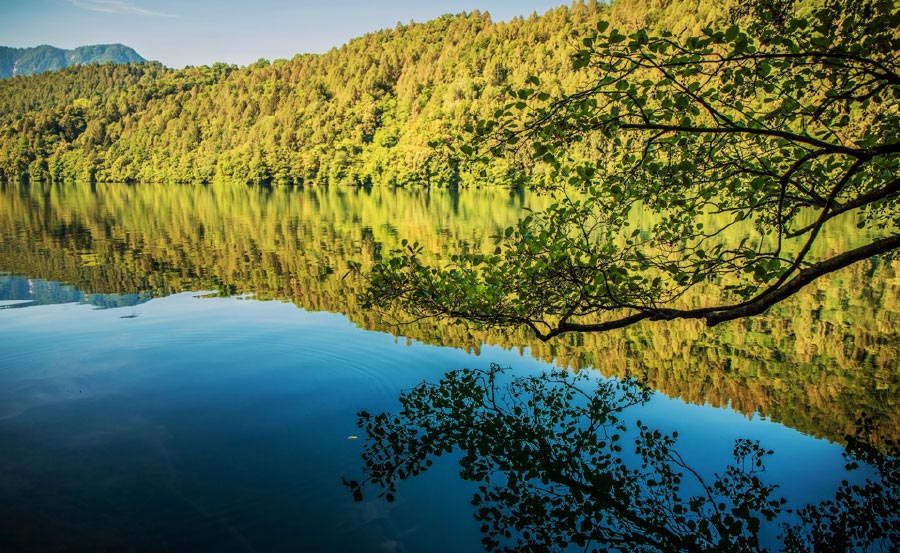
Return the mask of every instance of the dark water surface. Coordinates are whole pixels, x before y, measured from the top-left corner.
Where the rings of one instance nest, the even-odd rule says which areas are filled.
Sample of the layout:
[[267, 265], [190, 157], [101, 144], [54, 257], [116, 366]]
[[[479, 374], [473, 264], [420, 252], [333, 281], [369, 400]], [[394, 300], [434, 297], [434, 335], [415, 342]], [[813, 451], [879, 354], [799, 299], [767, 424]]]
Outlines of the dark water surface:
[[641, 421], [680, 434], [679, 448], [698, 471], [710, 474], [728, 462], [735, 437], [754, 438], [775, 451], [766, 474], [797, 505], [829, 498], [843, 477], [842, 440], [862, 411], [873, 416], [881, 439], [897, 439], [897, 410], [897, 273], [894, 264], [859, 265], [772, 316], [710, 332], [693, 326], [649, 327], [604, 338], [580, 338], [554, 345], [528, 344], [526, 334], [501, 335], [429, 322], [396, 328], [389, 314], [364, 313], [355, 301], [359, 285], [344, 276], [349, 259], [367, 266], [408, 236], [435, 252], [492, 247], [489, 237], [515, 220], [525, 205], [539, 207], [547, 200], [504, 191], [441, 192], [340, 189], [279, 190], [199, 187], [6, 185], [0, 203], [0, 550], [47, 551], [478, 551], [480, 536], [469, 501], [475, 487], [459, 479], [452, 458], [443, 459], [423, 476], [403, 483], [395, 504], [372, 497], [355, 504], [340, 478], [359, 476], [363, 439], [355, 425], [357, 410], [394, 410], [399, 393], [423, 380], [437, 381], [448, 369], [504, 364], [525, 375], [560, 365], [616, 376], [626, 370], [643, 374], [658, 391], [640, 413]]

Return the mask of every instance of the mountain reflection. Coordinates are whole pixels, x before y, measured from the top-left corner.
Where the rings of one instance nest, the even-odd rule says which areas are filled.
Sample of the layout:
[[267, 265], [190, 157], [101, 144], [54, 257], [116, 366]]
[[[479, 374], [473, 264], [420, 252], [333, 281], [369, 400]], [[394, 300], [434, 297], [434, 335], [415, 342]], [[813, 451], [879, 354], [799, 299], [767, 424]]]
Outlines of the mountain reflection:
[[[863, 419], [847, 441], [846, 458], [848, 472], [865, 465], [869, 476], [859, 483], [843, 482], [830, 499], [794, 510], [779, 494], [778, 484], [766, 477], [766, 445], [740, 438], [734, 443], [733, 463], [712, 473], [691, 465], [680, 452], [677, 432], [667, 434], [633, 419], [651, 395], [635, 381], [601, 380], [591, 384], [584, 374], [573, 377], [564, 372], [510, 378], [495, 364], [488, 370], [452, 370], [437, 384], [424, 383], [402, 393], [397, 414], [359, 412], [359, 427], [368, 435], [363, 457], [364, 480], [344, 480], [357, 502], [374, 486], [379, 496], [393, 503], [399, 482], [426, 471], [439, 456], [456, 452], [461, 478], [479, 484], [472, 500], [487, 551], [565, 551], [570, 550], [640, 552], [891, 551], [900, 543], [900, 460], [897, 444], [873, 439], [871, 422]], [[880, 441], [886, 450], [875, 448], [871, 442]]]
[[[576, 369], [591, 366], [608, 376], [635, 376], [667, 395], [695, 403], [728, 406], [748, 416], [761, 415], [813, 435], [841, 443], [863, 413], [870, 415], [880, 440], [900, 438], [900, 262], [875, 258], [820, 280], [767, 315], [708, 328], [691, 321], [651, 323], [611, 334], [566, 336], [548, 343], [533, 341], [526, 331], [498, 331], [429, 320], [396, 326], [400, 314], [365, 311], [355, 300], [364, 284], [346, 276], [348, 261], [359, 263], [364, 271], [404, 239], [420, 242], [435, 257], [459, 251], [492, 251], [492, 236], [513, 223], [525, 206], [540, 209], [552, 200], [546, 197], [504, 190], [445, 191], [344, 188], [274, 188], [95, 184], [11, 184], [0, 185], [0, 271], [9, 275], [1, 282], [6, 299], [37, 299], [12, 290], [27, 281], [45, 283], [47, 301], [86, 301], [109, 308], [184, 291], [215, 290], [221, 295], [253, 294], [254, 298], [286, 300], [308, 310], [342, 312], [362, 328], [390, 332], [428, 343], [478, 350], [482, 343], [518, 348], [539, 359]], [[861, 238], [852, 220], [822, 243], [823, 251]]]
[[63, 285], [58, 282], [29, 278], [22, 278], [0, 275], [0, 308], [18, 308], [42, 305], [69, 303], [86, 303], [102, 309], [134, 306], [149, 300], [149, 296], [142, 294], [94, 294], [86, 293], [70, 285]]

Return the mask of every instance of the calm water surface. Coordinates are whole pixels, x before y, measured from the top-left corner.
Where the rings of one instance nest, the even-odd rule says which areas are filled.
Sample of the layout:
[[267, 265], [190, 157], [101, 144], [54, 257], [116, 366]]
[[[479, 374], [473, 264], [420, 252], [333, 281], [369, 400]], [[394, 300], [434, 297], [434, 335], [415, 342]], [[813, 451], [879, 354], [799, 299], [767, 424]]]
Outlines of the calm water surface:
[[[279, 190], [193, 187], [39, 185], [3, 187], [0, 202], [0, 499], [0, 550], [282, 551], [478, 551], [480, 536], [469, 501], [474, 487], [460, 480], [452, 459], [444, 459], [423, 477], [404, 482], [395, 504], [372, 497], [355, 504], [340, 479], [359, 476], [363, 437], [357, 440], [356, 411], [395, 410], [398, 393], [424, 380], [436, 381], [449, 369], [501, 363], [525, 375], [561, 365], [608, 367], [633, 364], [660, 390], [639, 414], [642, 421], [681, 434], [680, 449], [699, 471], [710, 474], [727, 463], [735, 437], [757, 438], [774, 451], [767, 474], [796, 505], [830, 497], [844, 474], [841, 441], [858, 406], [871, 406], [885, 437], [896, 437], [896, 289], [893, 266], [880, 268], [880, 281], [853, 297], [823, 298], [790, 309], [819, 312], [804, 327], [793, 312], [711, 336], [696, 328], [647, 329], [595, 343], [527, 344], [527, 337], [494, 335], [431, 322], [407, 327], [390, 326], [391, 316], [361, 312], [354, 297], [358, 285], [343, 277], [348, 259], [368, 265], [409, 236], [436, 252], [490, 247], [490, 236], [514, 221], [525, 205], [540, 207], [544, 199], [501, 191], [442, 192], [330, 189]], [[848, 343], [845, 320], [827, 315], [835, 302], [841, 312], [870, 311], [869, 319], [855, 322], [859, 343]], [[711, 351], [730, 351], [737, 359], [724, 368]], [[826, 332], [842, 345], [839, 353], [815, 332]], [[858, 366], [833, 368], [846, 357], [857, 359]], [[687, 343], [687, 355], [674, 355], [672, 344]], [[783, 332], [789, 315], [797, 332]]]

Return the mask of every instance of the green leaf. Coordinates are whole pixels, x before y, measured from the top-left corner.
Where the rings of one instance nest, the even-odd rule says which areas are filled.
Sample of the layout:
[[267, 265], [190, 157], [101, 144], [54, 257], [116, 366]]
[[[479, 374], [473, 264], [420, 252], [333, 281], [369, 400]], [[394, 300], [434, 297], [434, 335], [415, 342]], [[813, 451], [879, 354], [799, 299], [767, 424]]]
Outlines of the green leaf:
[[739, 27], [735, 25], [731, 25], [725, 32], [724, 36], [724, 40], [728, 42], [733, 42], [737, 38], [740, 33]]

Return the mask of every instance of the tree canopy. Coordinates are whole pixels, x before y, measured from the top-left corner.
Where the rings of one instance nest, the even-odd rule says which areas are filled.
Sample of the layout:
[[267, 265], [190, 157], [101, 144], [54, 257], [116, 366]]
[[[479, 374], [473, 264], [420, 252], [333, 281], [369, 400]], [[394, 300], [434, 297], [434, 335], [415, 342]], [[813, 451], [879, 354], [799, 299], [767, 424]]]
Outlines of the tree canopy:
[[[458, 148], [462, 154], [483, 162], [499, 156], [532, 158], [544, 164], [557, 202], [544, 211], [530, 214], [500, 235], [493, 255], [459, 254], [443, 265], [420, 262], [418, 244], [409, 244], [371, 271], [370, 306], [398, 302], [416, 317], [443, 316], [490, 326], [527, 326], [542, 340], [571, 331], [606, 331], [646, 320], [701, 319], [709, 325], [761, 313], [824, 275], [873, 256], [895, 254], [900, 244], [900, 10], [893, 1], [874, 0], [862, 2], [830, 2], [806, 15], [791, 2], [761, 2], [752, 6], [750, 17], [735, 10], [734, 19], [748, 24], [706, 29], [697, 36], [639, 30], [627, 35], [601, 21], [574, 55], [573, 66], [585, 73], [586, 84], [576, 92], [552, 99], [536, 76], [493, 116], [469, 126], [471, 140]], [[818, 258], [809, 255], [815, 242], [848, 216], [860, 227], [879, 231], [872, 238]]]
[[449, 161], [429, 143], [448, 144], [466, 123], [490, 116], [504, 101], [506, 88], [521, 85], [530, 74], [540, 78], [544, 89], [557, 95], [577, 91], [581, 76], [569, 64], [573, 38], [594, 27], [602, 17], [622, 29], [668, 29], [692, 31], [724, 21], [738, 0], [615, 0], [611, 2], [579, 0], [541, 14], [495, 23], [484, 11], [442, 16], [429, 22], [401, 25], [365, 35], [320, 55], [300, 54], [289, 60], [260, 60], [243, 68], [221, 63], [173, 70], [152, 62], [122, 66], [83, 66], [31, 76], [0, 80], [0, 180], [189, 183], [231, 182], [270, 185], [315, 184], [465, 187], [475, 185], [509, 186], [515, 176], [536, 166], [532, 159], [494, 158], [483, 176]]
[[[86, 66], [0, 81], [0, 180], [20, 180], [188, 183], [230, 182], [272, 185], [296, 184], [454, 186], [468, 178], [455, 172], [427, 143], [448, 140], [476, 116], [487, 116], [501, 103], [504, 89], [534, 73], [562, 88], [571, 88], [568, 60], [570, 32], [591, 27], [602, 12], [611, 14], [612, 8], [594, 1], [556, 9], [544, 15], [495, 23], [483, 12], [444, 16], [428, 22], [403, 25], [359, 37], [322, 55], [300, 54], [289, 60], [263, 60], [240, 68], [222, 63], [173, 71], [153, 63], [126, 66]], [[502, 182], [509, 168], [499, 159], [490, 179]]]

